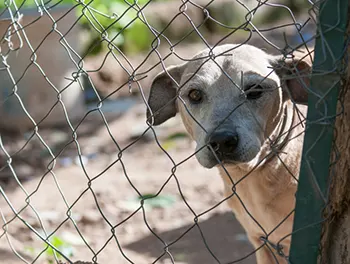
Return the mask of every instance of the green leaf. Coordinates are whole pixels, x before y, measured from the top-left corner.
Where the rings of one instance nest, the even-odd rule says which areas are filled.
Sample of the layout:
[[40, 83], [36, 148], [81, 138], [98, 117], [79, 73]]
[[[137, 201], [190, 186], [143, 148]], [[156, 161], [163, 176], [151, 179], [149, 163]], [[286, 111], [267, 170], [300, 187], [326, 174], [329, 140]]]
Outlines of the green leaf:
[[[56, 5], [65, 5], [67, 4], [76, 5], [75, 10], [76, 14], [79, 19], [78, 23], [88, 30], [89, 43], [86, 48], [90, 47], [96, 38], [96, 34], [99, 35], [106, 30], [109, 35], [109, 39], [111, 39], [119, 33], [118, 37], [113, 42], [122, 50], [131, 53], [135, 53], [148, 50], [154, 37], [148, 28], [137, 16], [137, 11], [129, 6], [136, 4], [141, 6], [149, 2], [149, 0], [92, 0], [94, 1], [86, 0], [80, 4], [74, 0], [44, 0], [44, 5], [48, 7]], [[33, 8], [38, 7], [34, 0], [8, 0], [6, 1], [0, 1], [0, 12], [6, 7], [10, 6], [10, 8], [14, 10], [23, 4], [23, 8], [29, 7]], [[107, 47], [106, 43], [103, 43], [91, 53], [94, 54], [101, 51]], [[42, 1], [37, 1], [40, 6]]]
[[[57, 236], [53, 236], [50, 240], [50, 242], [52, 245], [53, 246], [52, 248], [49, 244], [48, 246], [49, 246], [45, 252], [45, 253], [48, 258], [49, 259], [54, 257], [54, 253], [55, 249], [53, 248], [54, 247], [60, 251], [60, 252], [66, 256], [72, 256], [73, 254], [73, 250], [72, 246], [68, 243], [64, 241], [64, 240]], [[57, 257], [60, 259], [62, 258], [61, 254], [58, 252], [56, 252]]]
[[148, 205], [154, 208], [159, 207], [159, 208], [163, 208], [168, 207], [172, 205], [176, 202], [176, 198], [174, 196], [170, 195], [159, 195], [155, 196], [155, 194], [145, 194], [141, 197], [137, 197], [140, 202], [143, 198], [144, 200], [144, 204]]
[[51, 240], [51, 244], [56, 247], [58, 248], [65, 245], [65, 243], [62, 239], [57, 236], [53, 236], [53, 238]]
[[176, 143], [172, 140], [168, 140], [162, 143], [161, 144], [162, 148], [167, 151], [171, 149], [176, 147]]
[[[110, 7], [111, 13], [114, 13], [118, 15], [118, 18], [117, 18], [119, 26], [122, 28], [126, 27], [131, 21], [137, 17], [137, 14], [135, 10], [134, 9], [130, 9], [128, 5], [127, 5], [123, 2], [113, 2], [111, 6]], [[127, 9], [127, 11], [124, 15], [124, 13]], [[132, 26], [133, 24], [129, 25]]]
[[172, 134], [167, 137], [167, 140], [174, 140], [184, 138], [188, 138], [188, 134], [184, 132], [178, 132], [173, 134]]
[[148, 50], [151, 46], [152, 39], [152, 35], [148, 27], [138, 18], [139, 19], [135, 20], [132, 24], [132, 27], [126, 29], [124, 33], [125, 37], [125, 44], [126, 52], [131, 53], [136, 53], [140, 51], [144, 51]]
[[111, 30], [109, 33], [109, 39], [113, 40], [113, 43], [119, 46], [123, 44], [124, 44], [125, 39], [123, 35], [121, 34], [120, 33], [120, 32], [115, 30]]

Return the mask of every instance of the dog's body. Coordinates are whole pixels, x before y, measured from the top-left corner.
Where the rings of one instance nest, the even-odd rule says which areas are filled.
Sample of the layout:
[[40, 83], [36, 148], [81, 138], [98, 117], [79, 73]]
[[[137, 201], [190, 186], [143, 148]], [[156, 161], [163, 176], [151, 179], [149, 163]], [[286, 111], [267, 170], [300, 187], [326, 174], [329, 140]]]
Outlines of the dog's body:
[[[258, 264], [286, 263], [286, 259], [277, 254], [288, 256], [290, 244], [290, 235], [292, 231], [293, 213], [303, 138], [303, 128], [301, 123], [307, 107], [299, 105], [296, 110], [290, 99], [298, 103], [306, 103], [307, 95], [302, 87], [309, 81], [305, 77], [298, 80], [289, 78], [284, 84], [281, 80], [300, 70], [309, 70], [308, 64], [302, 62], [297, 65], [291, 60], [287, 62], [280, 57], [274, 57], [252, 46], [223, 45], [211, 50], [205, 50], [195, 56], [193, 60], [181, 65], [170, 68], [156, 77], [152, 84], [149, 100], [148, 118], [151, 123], [158, 125], [180, 112], [184, 125], [191, 136], [197, 143], [196, 156], [200, 164], [207, 168], [218, 167], [225, 184], [225, 196], [230, 198], [228, 204], [246, 231], [251, 242], [257, 250], [256, 254]], [[272, 245], [284, 247], [276, 250]]]
[[[295, 205], [295, 195], [297, 187], [297, 178], [299, 171], [299, 167], [301, 156], [301, 152], [303, 141], [303, 128], [298, 118], [294, 115], [293, 129], [290, 133], [289, 138], [293, 138], [290, 144], [285, 145], [278, 157], [274, 156], [269, 159], [262, 165], [250, 172], [250, 169], [227, 165], [225, 166], [227, 173], [221, 168], [219, 168], [222, 177], [225, 183], [225, 196], [229, 197], [232, 193], [233, 186], [227, 172], [231, 177], [234, 183], [238, 183], [235, 188], [237, 196], [233, 196], [228, 200], [228, 204], [247, 233], [251, 242], [255, 248], [260, 248], [257, 253], [258, 264], [277, 263], [287, 263], [284, 257], [279, 256], [277, 250], [264, 244], [264, 237], [275, 246], [282, 246], [281, 251], [285, 256], [288, 256], [290, 244], [293, 221], [293, 215], [291, 213]], [[258, 160], [261, 160], [271, 152], [268, 146], [265, 147], [267, 148], [260, 150]], [[306, 114], [306, 107], [299, 105], [299, 109]], [[293, 108], [293, 104], [289, 103], [287, 107]]]

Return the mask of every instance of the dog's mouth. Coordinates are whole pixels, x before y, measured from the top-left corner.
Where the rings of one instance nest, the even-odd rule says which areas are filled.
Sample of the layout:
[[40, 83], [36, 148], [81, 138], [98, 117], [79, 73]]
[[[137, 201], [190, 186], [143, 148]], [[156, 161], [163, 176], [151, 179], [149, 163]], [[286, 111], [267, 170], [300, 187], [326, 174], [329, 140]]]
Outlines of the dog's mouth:
[[212, 151], [210, 147], [207, 147], [208, 151], [209, 149], [210, 154], [215, 161], [219, 164], [235, 164], [240, 163], [237, 159], [237, 157], [232, 153], [221, 152], [219, 149], [214, 149], [214, 154]]
[[228, 165], [236, 165], [241, 163], [241, 162], [236, 160], [230, 159], [225, 159], [220, 162], [225, 165], [227, 164]]
[[224, 168], [228, 166], [236, 166], [240, 164], [242, 164], [242, 162], [230, 159], [226, 159], [222, 160], [213, 159], [207, 164], [202, 164], [203, 166], [207, 168], [220, 167], [224, 167]]
[[213, 166], [211, 167], [217, 166], [224, 165], [236, 165], [242, 163], [240, 160], [231, 153], [214, 152], [216, 153], [210, 153], [210, 158], [212, 162], [211, 162]]
[[237, 152], [232, 153], [228, 153], [217, 151], [214, 152], [214, 154], [211, 150], [209, 153], [209, 158], [211, 166], [211, 167], [218, 166], [237, 166], [251, 162], [256, 156], [257, 153], [254, 153], [254, 155], [245, 155], [241, 153]]
[[216, 162], [218, 163], [214, 166], [219, 166], [224, 165], [222, 166], [233, 165], [237, 165], [241, 163], [243, 162], [241, 162], [233, 159], [229, 159], [225, 158], [226, 159], [221, 159], [221, 160]]
[[231, 152], [220, 151], [220, 149], [213, 149], [211, 145], [211, 147], [207, 147], [200, 150], [205, 150], [203, 151], [199, 151], [196, 155], [196, 157], [200, 164], [204, 167], [209, 169], [214, 167], [223, 166], [238, 166], [245, 163], [249, 163], [256, 155], [258, 151], [255, 151], [249, 155], [248, 156], [246, 152], [239, 151], [235, 151]]

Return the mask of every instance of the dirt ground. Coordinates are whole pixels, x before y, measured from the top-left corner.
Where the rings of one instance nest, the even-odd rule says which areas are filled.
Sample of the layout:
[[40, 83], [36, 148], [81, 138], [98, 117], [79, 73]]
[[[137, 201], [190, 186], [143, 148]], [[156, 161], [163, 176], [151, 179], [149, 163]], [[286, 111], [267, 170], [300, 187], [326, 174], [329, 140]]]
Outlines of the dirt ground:
[[[52, 234], [51, 241], [56, 246], [66, 255], [68, 259], [59, 258], [63, 261], [94, 261], [101, 264], [130, 263], [172, 263], [171, 258], [177, 263], [199, 264], [226, 263], [255, 264], [254, 255], [245, 258], [253, 251], [243, 230], [225, 203], [213, 208], [223, 199], [222, 182], [216, 170], [207, 170], [199, 166], [194, 157], [185, 160], [193, 154], [194, 146], [190, 139], [183, 134], [184, 130], [178, 118], [171, 120], [155, 130], [160, 143], [168, 155], [158, 147], [151, 130], [135, 143], [130, 145], [145, 129], [145, 109], [143, 105], [136, 105], [124, 115], [108, 122], [110, 131], [121, 149], [124, 149], [118, 157], [118, 148], [109, 135], [105, 125], [94, 121], [86, 122], [77, 131], [79, 146], [84, 166], [80, 164], [79, 159], [73, 160], [77, 153], [77, 145], [73, 143], [67, 146], [56, 161], [55, 165], [49, 173], [36, 171], [21, 181], [21, 186], [13, 179], [2, 186], [0, 200], [2, 234], [0, 232], [0, 264], [31, 263], [57, 263], [49, 261], [53, 256], [39, 237], [45, 238], [45, 233]], [[145, 198], [158, 193], [157, 198], [146, 200], [142, 210], [138, 197], [141, 193]], [[42, 131], [43, 136], [50, 143], [50, 137], [56, 133]], [[14, 248], [23, 261], [16, 255], [10, 245]], [[24, 221], [13, 215], [21, 210], [18, 216]], [[48, 144], [52, 150], [58, 147]], [[16, 174], [21, 179], [21, 170]], [[42, 224], [36, 216], [36, 212], [40, 217]], [[14, 172], [18, 168], [14, 165]], [[245, 259], [234, 263], [241, 258]]]
[[[39, 136], [28, 133], [15, 137], [11, 134], [5, 137], [1, 132], [0, 140], [0, 264], [34, 263], [45, 264], [84, 261], [102, 264], [116, 264], [133, 263], [140, 264], [157, 263], [198, 264], [227, 263], [256, 264], [252, 248], [242, 228], [223, 200], [223, 183], [216, 169], [208, 170], [201, 167], [193, 156], [194, 144], [185, 134], [179, 118], [174, 118], [155, 130], [158, 144], [151, 129], [140, 138], [147, 128], [145, 121], [145, 106], [141, 102], [125, 112], [125, 106], [120, 106], [122, 115], [104, 111], [109, 125], [105, 124], [97, 111], [91, 113], [82, 123], [74, 135], [67, 127], [39, 129]], [[125, 74], [124, 70], [115, 59], [101, 56], [87, 61], [86, 69], [91, 70], [90, 76], [98, 90], [105, 95], [112, 92], [130, 77], [116, 72], [118, 68]], [[273, 32], [264, 32], [264, 37], [283, 48], [287, 37], [289, 45], [299, 45], [302, 38], [294, 32], [296, 26], [286, 27], [281, 22]], [[277, 51], [270, 43], [262, 40], [260, 34], [245, 33], [240, 41], [233, 36], [222, 41], [222, 36], [210, 33], [209, 43], [242, 43], [247, 41], [272, 53]], [[193, 52], [204, 48], [201, 41], [199, 45], [176, 47], [177, 56], [169, 57], [167, 65], [175, 64], [179, 58], [191, 59]], [[148, 78], [140, 79], [143, 87], [150, 87], [151, 76], [159, 71], [155, 67], [153, 71], [147, 72]], [[44, 242], [48, 236], [51, 245], [57, 249], [63, 257], [54, 258], [53, 250]], [[129, 89], [121, 89], [114, 97], [129, 96]], [[161, 16], [168, 20], [172, 15], [173, 9], [169, 8]], [[130, 59], [133, 65], [139, 65], [144, 55]], [[200, 16], [198, 22], [202, 21], [203, 10], [192, 7]], [[311, 26], [302, 33], [306, 37], [315, 28]], [[149, 198], [143, 201], [140, 196]], [[185, 20], [179, 20], [181, 26]]]

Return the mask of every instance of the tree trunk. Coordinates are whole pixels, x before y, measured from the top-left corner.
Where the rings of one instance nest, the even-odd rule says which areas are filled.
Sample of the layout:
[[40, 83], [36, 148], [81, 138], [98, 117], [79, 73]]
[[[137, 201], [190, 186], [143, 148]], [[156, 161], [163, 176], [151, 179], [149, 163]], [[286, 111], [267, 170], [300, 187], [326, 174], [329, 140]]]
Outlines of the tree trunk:
[[[335, 126], [334, 151], [332, 158], [332, 166], [330, 169], [330, 174], [329, 205], [324, 212], [327, 220], [323, 223], [323, 233], [320, 248], [320, 264], [350, 264], [350, 69], [349, 63], [347, 71], [339, 96], [340, 100], [338, 104], [338, 113], [342, 113], [336, 120]], [[347, 33], [347, 38], [350, 33], [350, 25], [348, 22]], [[347, 51], [347, 56], [350, 57], [350, 47], [348, 44]], [[348, 12], [348, 21], [350, 17], [350, 12]]]

